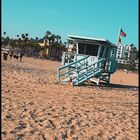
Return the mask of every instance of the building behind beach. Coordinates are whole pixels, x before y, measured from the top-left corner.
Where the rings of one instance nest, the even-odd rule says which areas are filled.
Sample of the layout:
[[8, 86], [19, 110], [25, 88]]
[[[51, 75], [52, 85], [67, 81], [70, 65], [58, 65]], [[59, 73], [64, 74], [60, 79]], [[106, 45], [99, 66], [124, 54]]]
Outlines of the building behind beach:
[[130, 64], [131, 51], [134, 46], [133, 44], [127, 45], [119, 44], [118, 47], [116, 57], [118, 61], [118, 63], [125, 64]]

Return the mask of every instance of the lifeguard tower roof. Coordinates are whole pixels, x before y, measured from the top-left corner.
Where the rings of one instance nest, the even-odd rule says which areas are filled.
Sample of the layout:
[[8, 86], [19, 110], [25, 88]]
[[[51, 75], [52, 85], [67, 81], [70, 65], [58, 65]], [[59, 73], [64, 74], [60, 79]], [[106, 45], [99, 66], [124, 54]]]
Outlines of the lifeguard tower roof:
[[79, 41], [87, 42], [96, 43], [108, 46], [109, 47], [117, 47], [115, 45], [108, 40], [106, 39], [97, 38], [89, 37], [80, 36], [72, 35], [68, 35], [69, 39], [67, 40], [78, 40], [76, 41], [80, 40]]

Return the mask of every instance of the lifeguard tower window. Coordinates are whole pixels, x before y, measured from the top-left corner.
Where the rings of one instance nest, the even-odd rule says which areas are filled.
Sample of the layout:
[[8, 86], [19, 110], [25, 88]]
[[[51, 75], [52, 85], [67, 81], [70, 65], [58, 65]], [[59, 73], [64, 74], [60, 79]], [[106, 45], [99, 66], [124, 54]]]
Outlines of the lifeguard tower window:
[[105, 48], [103, 45], [101, 48], [99, 57], [103, 57], [103, 53]]
[[78, 44], [79, 50], [79, 54], [84, 54], [92, 56], [97, 56], [99, 47], [99, 45], [88, 44], [80, 43]]

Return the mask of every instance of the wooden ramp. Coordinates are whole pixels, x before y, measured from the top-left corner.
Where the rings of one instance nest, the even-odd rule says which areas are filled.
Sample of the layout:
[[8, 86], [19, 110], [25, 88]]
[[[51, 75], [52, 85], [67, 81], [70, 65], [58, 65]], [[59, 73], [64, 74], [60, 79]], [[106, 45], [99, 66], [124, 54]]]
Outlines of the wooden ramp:
[[[112, 64], [116, 65], [111, 59], [105, 67], [106, 60], [103, 58], [94, 63], [89, 65], [87, 60], [88, 58], [88, 56], [87, 56], [83, 58], [78, 60], [65, 65], [58, 68], [57, 71], [57, 78], [58, 82], [63, 83], [72, 82], [73, 85], [79, 85], [86, 81], [90, 79], [96, 83], [98, 85], [100, 80], [102, 80], [108, 83], [110, 82], [110, 74], [112, 74], [116, 68], [110, 66], [114, 65]], [[94, 80], [92, 79], [96, 77], [97, 80]], [[113, 69], [111, 68], [115, 68]]]

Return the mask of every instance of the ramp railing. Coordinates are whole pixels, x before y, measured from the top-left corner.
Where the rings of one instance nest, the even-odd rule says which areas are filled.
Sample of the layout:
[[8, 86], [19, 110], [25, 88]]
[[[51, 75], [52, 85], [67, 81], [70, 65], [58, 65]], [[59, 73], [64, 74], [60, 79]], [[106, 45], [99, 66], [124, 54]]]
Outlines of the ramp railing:
[[87, 58], [90, 56], [87, 56], [83, 58], [78, 60], [71, 63], [69, 63], [63, 66], [59, 67], [58, 66], [57, 73], [57, 78], [58, 82], [59, 82], [67, 78], [68, 77], [69, 77], [71, 76], [69, 75], [76, 74], [78, 70], [87, 66], [88, 64]]
[[87, 80], [88, 80], [93, 77], [97, 77], [100, 78], [103, 73], [108, 73], [109, 75], [115, 72], [116, 70], [116, 61], [109, 59], [102, 58], [99, 60], [91, 64], [88, 64], [88, 57], [90, 56], [85, 56], [85, 57], [78, 60], [74, 59], [74, 62], [68, 63], [62, 66], [57, 69], [57, 78], [58, 82], [66, 82], [70, 81], [74, 84], [72, 85], [78, 85], [82, 83]]

